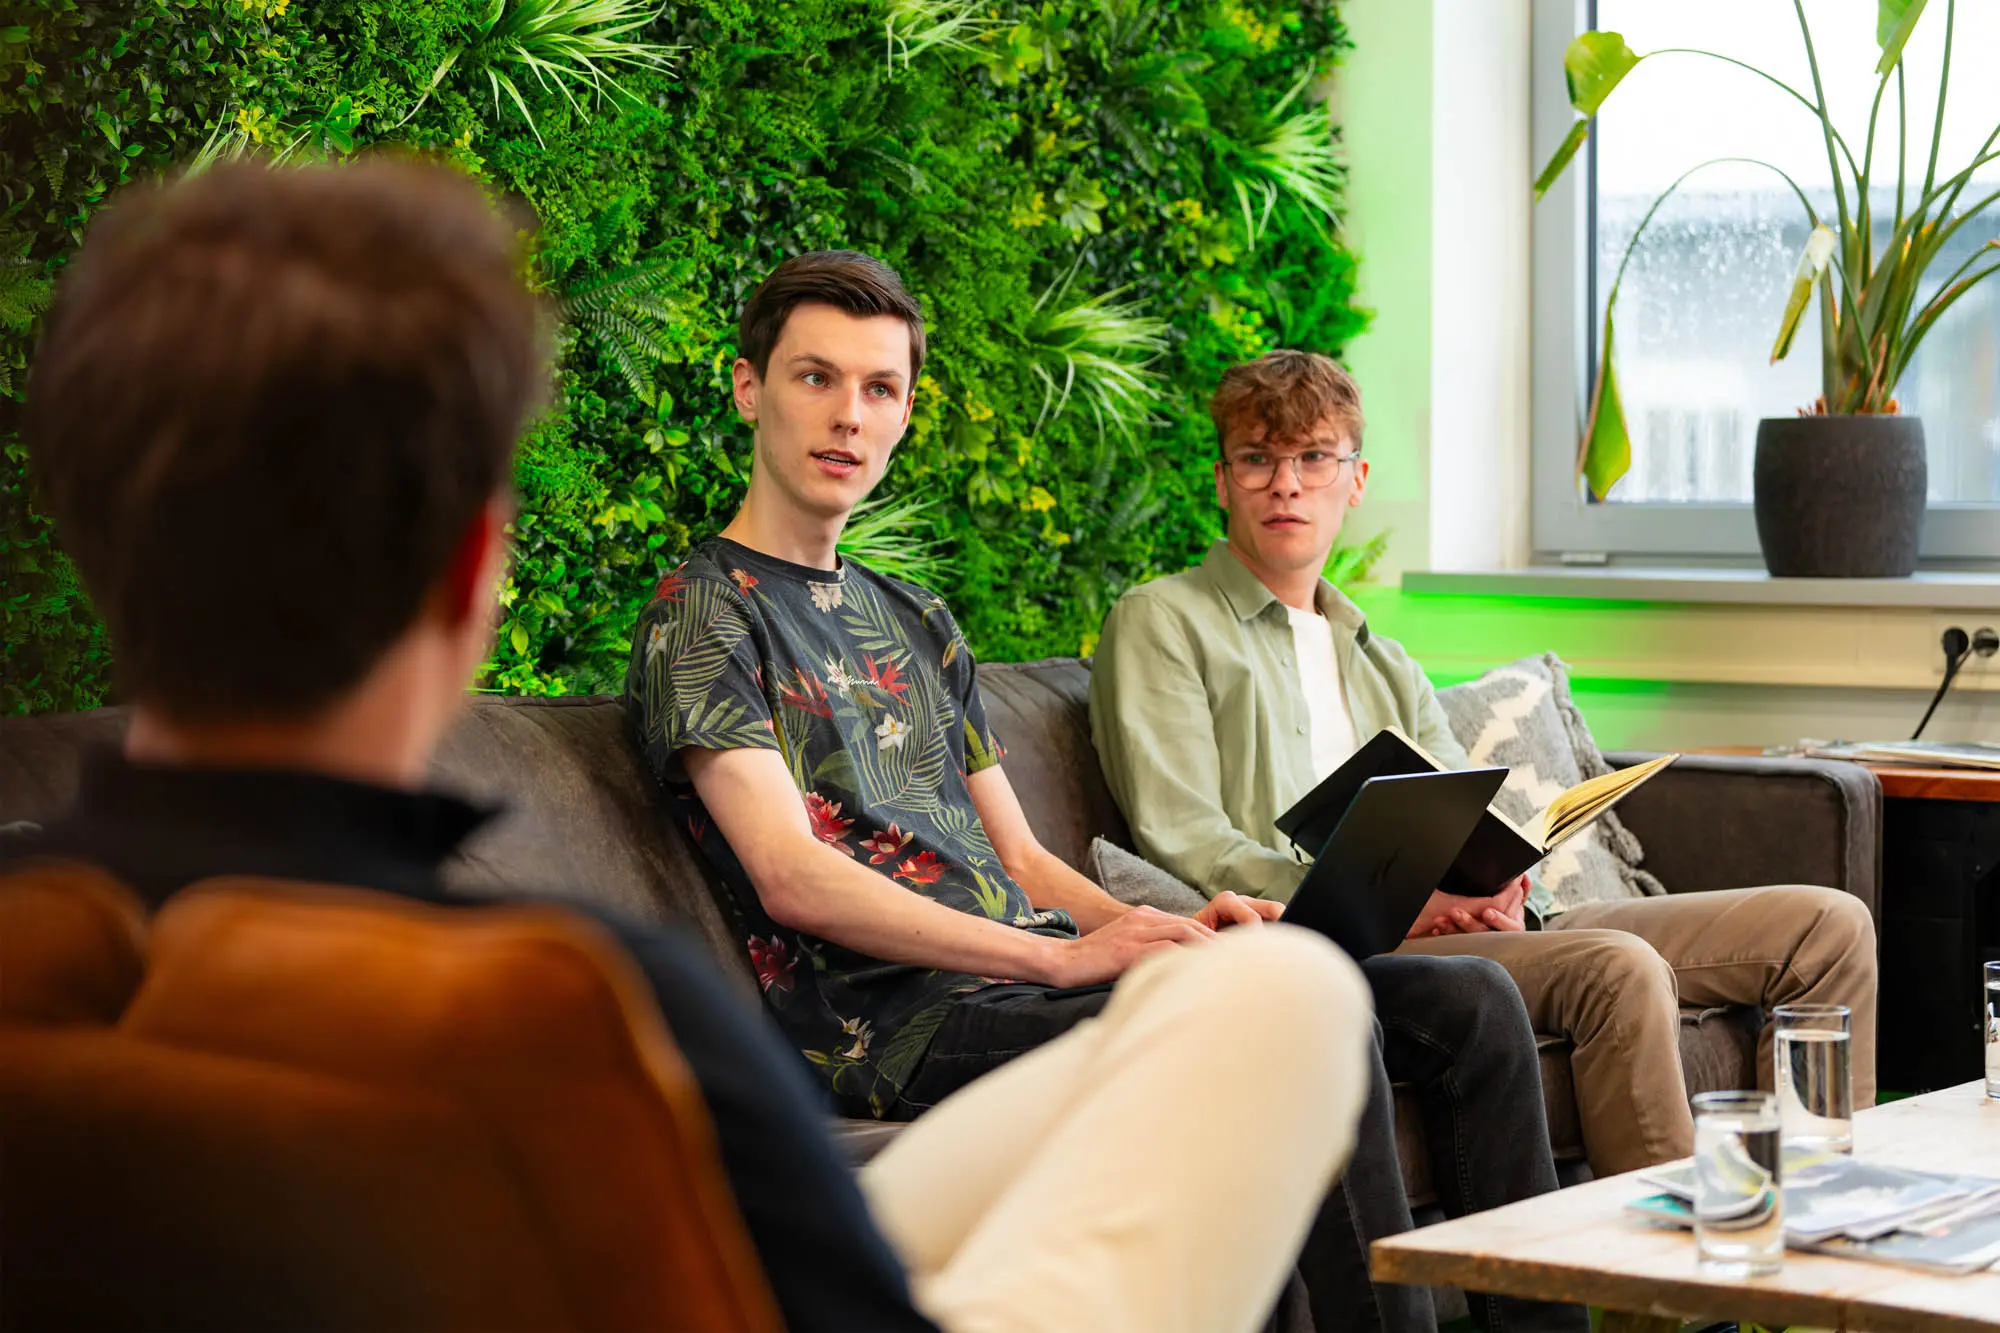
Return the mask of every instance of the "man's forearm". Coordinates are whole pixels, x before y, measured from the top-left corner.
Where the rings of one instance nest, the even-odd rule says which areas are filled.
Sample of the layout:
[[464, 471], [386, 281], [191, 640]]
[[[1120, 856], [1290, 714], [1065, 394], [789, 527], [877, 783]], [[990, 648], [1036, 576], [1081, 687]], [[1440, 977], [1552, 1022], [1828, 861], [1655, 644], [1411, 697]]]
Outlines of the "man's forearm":
[[1006, 866], [1008, 873], [1024, 890], [1035, 907], [1044, 910], [1056, 909], [1068, 912], [1083, 933], [1089, 933], [1132, 910], [1053, 854], [1039, 847], [1022, 864]]
[[1053, 974], [1054, 956], [1065, 942], [944, 906], [909, 891], [817, 844], [787, 852], [763, 867], [748, 868], [767, 913], [780, 924], [884, 961], [1016, 980], [1047, 981]]

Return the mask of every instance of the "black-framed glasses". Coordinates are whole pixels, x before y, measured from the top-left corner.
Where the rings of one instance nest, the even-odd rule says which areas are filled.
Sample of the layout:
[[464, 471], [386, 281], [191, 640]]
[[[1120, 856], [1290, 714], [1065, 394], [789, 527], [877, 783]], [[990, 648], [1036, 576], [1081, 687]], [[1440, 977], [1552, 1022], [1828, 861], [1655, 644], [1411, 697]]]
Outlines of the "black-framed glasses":
[[1269, 488], [1274, 483], [1281, 464], [1290, 461], [1302, 488], [1316, 489], [1331, 485], [1337, 480], [1344, 465], [1355, 462], [1359, 457], [1359, 450], [1340, 455], [1330, 450], [1310, 449], [1290, 454], [1274, 454], [1258, 449], [1247, 449], [1226, 458], [1225, 466], [1231, 479], [1242, 489], [1255, 491]]

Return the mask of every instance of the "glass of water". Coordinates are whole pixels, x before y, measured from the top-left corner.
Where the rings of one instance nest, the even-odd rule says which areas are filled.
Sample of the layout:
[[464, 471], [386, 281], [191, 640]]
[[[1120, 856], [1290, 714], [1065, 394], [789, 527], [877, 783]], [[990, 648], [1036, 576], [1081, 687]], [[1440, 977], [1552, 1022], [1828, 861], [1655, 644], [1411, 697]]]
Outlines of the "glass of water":
[[1778, 1005], [1772, 1012], [1775, 1026], [1775, 1087], [1784, 1140], [1808, 1150], [1852, 1154], [1851, 1014], [1847, 1006], [1819, 1004]]
[[1719, 1092], [1699, 1094], [1693, 1100], [1695, 1128], [1695, 1236], [1699, 1266], [1708, 1274], [1731, 1279], [1775, 1273], [1781, 1268], [1784, 1246], [1781, 1177], [1780, 1123], [1774, 1095], [1760, 1092]]
[[1983, 964], [1984, 984], [1984, 1045], [1985, 1091], [1989, 1098], [2000, 1099], [2000, 961], [1988, 961]]

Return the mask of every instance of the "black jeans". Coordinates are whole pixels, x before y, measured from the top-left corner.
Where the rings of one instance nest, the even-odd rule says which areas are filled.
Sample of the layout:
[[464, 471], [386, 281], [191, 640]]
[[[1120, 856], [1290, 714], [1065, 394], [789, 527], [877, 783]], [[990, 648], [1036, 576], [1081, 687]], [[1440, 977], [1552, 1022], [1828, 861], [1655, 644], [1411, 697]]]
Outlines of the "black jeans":
[[[1434, 1333], [1436, 1322], [1428, 1288], [1372, 1284], [1368, 1276], [1367, 1243], [1413, 1227], [1396, 1150], [1391, 1082], [1411, 1082], [1419, 1094], [1433, 1179], [1446, 1212], [1457, 1217], [1556, 1189], [1533, 1033], [1518, 991], [1504, 969], [1483, 958], [1382, 955], [1361, 964], [1376, 997], [1376, 1061], [1352, 1159], [1309, 1234], [1299, 1261], [1318, 1329]], [[962, 1086], [1099, 1013], [1110, 998], [1105, 991], [1047, 1000], [1045, 987], [1009, 984], [973, 992], [954, 1005], [888, 1119], [911, 1120]], [[1488, 1333], [1586, 1333], [1587, 1319], [1579, 1307], [1475, 1295], [1468, 1298], [1475, 1320]]]

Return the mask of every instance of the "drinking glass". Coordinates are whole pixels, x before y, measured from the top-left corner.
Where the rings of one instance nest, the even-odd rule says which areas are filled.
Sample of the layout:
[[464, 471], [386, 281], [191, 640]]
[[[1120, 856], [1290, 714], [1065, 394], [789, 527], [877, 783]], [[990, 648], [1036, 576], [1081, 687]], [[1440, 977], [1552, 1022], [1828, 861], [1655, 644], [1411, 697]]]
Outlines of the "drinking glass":
[[1985, 1091], [1989, 1098], [2000, 1099], [2000, 961], [1988, 961], [1983, 964], [1984, 991], [1985, 1063]]
[[1784, 1141], [1807, 1149], [1852, 1154], [1851, 1014], [1847, 1006], [1819, 1004], [1778, 1005], [1772, 1012], [1775, 1026], [1775, 1086]]
[[1695, 1127], [1695, 1235], [1699, 1267], [1711, 1275], [1732, 1279], [1775, 1273], [1781, 1268], [1784, 1242], [1779, 1118], [1774, 1094], [1758, 1092], [1717, 1092], [1697, 1095], [1693, 1100]]

